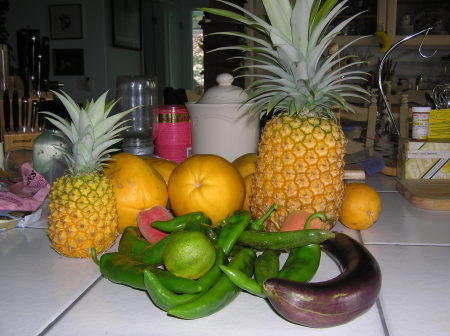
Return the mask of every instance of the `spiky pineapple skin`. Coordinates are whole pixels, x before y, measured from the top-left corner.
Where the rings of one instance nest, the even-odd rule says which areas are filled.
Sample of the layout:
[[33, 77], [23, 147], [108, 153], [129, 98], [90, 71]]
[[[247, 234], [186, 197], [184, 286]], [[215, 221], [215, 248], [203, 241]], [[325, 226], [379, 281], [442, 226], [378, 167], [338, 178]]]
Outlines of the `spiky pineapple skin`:
[[344, 193], [344, 164], [345, 146], [347, 141], [340, 126], [333, 119], [301, 116], [290, 116], [286, 112], [273, 117], [264, 127], [258, 146], [258, 153], [252, 187], [250, 206], [253, 217], [258, 218], [264, 214], [272, 204], [276, 203], [278, 208], [265, 223], [265, 231], [278, 231], [288, 214], [300, 210], [312, 213], [323, 212], [327, 218], [325, 229], [331, 229], [337, 220]]
[[95, 248], [98, 253], [106, 250], [113, 244], [118, 235], [118, 216], [112, 186], [108, 178], [95, 172], [75, 175], [65, 175], [56, 180], [52, 186], [49, 196], [49, 213], [48, 220], [49, 224], [48, 233], [52, 248], [62, 255], [69, 257], [86, 258], [90, 256], [90, 248]]

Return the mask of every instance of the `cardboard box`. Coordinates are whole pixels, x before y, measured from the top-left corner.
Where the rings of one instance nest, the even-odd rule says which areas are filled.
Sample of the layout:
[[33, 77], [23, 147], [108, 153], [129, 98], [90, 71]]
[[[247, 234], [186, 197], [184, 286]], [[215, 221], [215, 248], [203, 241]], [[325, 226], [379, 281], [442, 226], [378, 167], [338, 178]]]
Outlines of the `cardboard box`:
[[418, 142], [406, 141], [400, 143], [397, 176], [402, 179], [450, 179], [450, 142]]

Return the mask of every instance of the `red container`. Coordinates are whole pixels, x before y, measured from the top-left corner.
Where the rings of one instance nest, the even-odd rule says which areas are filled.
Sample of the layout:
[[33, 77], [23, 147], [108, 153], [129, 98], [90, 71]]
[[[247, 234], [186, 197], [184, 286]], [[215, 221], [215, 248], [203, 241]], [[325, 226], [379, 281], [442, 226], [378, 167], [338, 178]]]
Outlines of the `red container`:
[[187, 109], [182, 105], [164, 105], [156, 108], [156, 118], [157, 116], [155, 131], [155, 154], [160, 157], [174, 161], [178, 163], [184, 161], [187, 157], [191, 156], [192, 146], [192, 132], [191, 123]]

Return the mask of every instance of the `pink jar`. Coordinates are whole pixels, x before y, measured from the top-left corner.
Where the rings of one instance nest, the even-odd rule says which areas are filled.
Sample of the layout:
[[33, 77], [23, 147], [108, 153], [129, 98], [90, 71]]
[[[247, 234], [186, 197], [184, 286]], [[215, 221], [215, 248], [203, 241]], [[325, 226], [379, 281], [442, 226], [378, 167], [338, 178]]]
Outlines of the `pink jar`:
[[187, 109], [182, 105], [164, 105], [156, 108], [156, 118], [157, 116], [155, 131], [155, 143], [156, 149], [155, 154], [160, 157], [180, 163], [191, 156], [192, 146], [192, 138], [191, 123]]

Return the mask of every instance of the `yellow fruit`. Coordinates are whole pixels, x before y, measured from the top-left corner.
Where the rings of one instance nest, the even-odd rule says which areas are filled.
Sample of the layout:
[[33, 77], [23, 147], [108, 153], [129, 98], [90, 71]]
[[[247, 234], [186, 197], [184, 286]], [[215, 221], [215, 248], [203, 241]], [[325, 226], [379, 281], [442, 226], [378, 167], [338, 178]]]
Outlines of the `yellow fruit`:
[[63, 91], [54, 93], [66, 108], [70, 119], [64, 119], [48, 111], [46, 117], [58, 130], [59, 135], [65, 135], [70, 149], [63, 154], [68, 164], [68, 168], [61, 177], [53, 183], [49, 194], [48, 235], [52, 248], [62, 255], [69, 257], [85, 258], [90, 257], [90, 249], [94, 248], [97, 253], [101, 253], [111, 247], [119, 234], [118, 229], [119, 220], [114, 193], [110, 180], [102, 174], [102, 164], [107, 158], [114, 145], [121, 140], [117, 138], [123, 129], [120, 120], [126, 116], [131, 110], [116, 113], [111, 116], [111, 110], [116, 103], [106, 103], [107, 92], [103, 94], [95, 101], [90, 99], [82, 108], [67, 94]]
[[245, 187], [246, 191], [244, 202], [242, 209], [246, 211], [250, 211], [250, 204], [251, 190], [252, 182], [254, 174], [253, 173], [248, 175], [244, 178]]
[[279, 231], [287, 216], [293, 212], [304, 211], [310, 213], [322, 212], [328, 217], [324, 225], [324, 229], [330, 229], [338, 219], [338, 215], [344, 192], [344, 159], [346, 139], [340, 126], [333, 119], [299, 116], [291, 116], [287, 113], [280, 113], [267, 122], [263, 131], [258, 147], [258, 157], [252, 187], [250, 206], [253, 217], [258, 219], [269, 209], [272, 204], [277, 204], [278, 208], [265, 223], [265, 230], [270, 231]]
[[48, 234], [52, 247], [59, 253], [65, 256], [71, 257], [86, 258], [90, 256], [89, 250], [92, 246], [100, 253], [109, 248], [114, 242], [118, 235], [118, 217], [113, 190], [109, 179], [99, 174], [93, 173], [75, 175], [65, 175], [59, 178], [53, 183], [49, 197], [49, 214], [48, 219], [49, 223]]
[[169, 199], [172, 209], [177, 216], [196, 211], [202, 211], [215, 223], [227, 217], [233, 212], [242, 208], [245, 196], [245, 185], [242, 177], [234, 166], [229, 162], [223, 158], [215, 155], [203, 154], [197, 154], [187, 159], [178, 165], [173, 171], [169, 180], [168, 189]]
[[357, 230], [363, 230], [368, 228], [376, 222], [381, 211], [381, 200], [377, 192], [369, 185], [362, 183], [354, 182], [356, 183], [350, 183], [345, 186], [345, 193], [343, 202], [340, 211], [340, 220], [342, 224], [349, 228]]
[[248, 153], [239, 157], [232, 162], [232, 163], [238, 170], [243, 178], [254, 172], [256, 165], [256, 160], [257, 156], [256, 153]]
[[153, 168], [158, 171], [158, 172], [164, 179], [167, 185], [171, 174], [174, 168], [175, 168], [177, 164], [173, 161], [162, 158], [161, 158], [145, 156], [141, 158], [147, 163], [147, 164]]
[[381, 40], [382, 42], [379, 52], [384, 53], [386, 53], [392, 46], [392, 42], [390, 37], [386, 32], [380, 31], [375, 32], [376, 37], [377, 35]]
[[154, 206], [166, 206], [168, 198], [167, 187], [163, 177], [154, 169], [144, 162], [140, 157], [127, 153], [120, 153], [112, 156], [112, 160], [107, 165], [104, 170], [105, 176], [109, 177], [111, 181], [116, 199], [119, 218], [119, 231], [121, 232], [129, 225], [137, 226], [137, 219], [138, 213], [142, 210], [151, 208]]
[[173, 236], [164, 248], [163, 255], [163, 262], [166, 269], [176, 275], [180, 277], [191, 279], [198, 279], [210, 270], [215, 261], [216, 256], [214, 247], [210, 240], [202, 233], [198, 231], [180, 231]]

